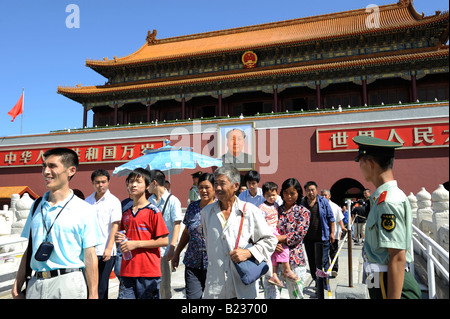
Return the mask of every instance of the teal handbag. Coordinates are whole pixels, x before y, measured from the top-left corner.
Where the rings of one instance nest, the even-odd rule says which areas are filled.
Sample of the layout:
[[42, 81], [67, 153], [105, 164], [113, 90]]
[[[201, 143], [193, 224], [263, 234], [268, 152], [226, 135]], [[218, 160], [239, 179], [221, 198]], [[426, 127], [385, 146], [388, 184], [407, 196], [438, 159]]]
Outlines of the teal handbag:
[[[256, 259], [252, 255], [252, 257], [242, 262], [235, 263], [236, 269], [240, 276], [242, 281], [245, 285], [249, 285], [253, 283], [266, 273], [269, 269], [267, 262], [263, 261], [261, 263], [257, 263]], [[238, 247], [243, 225], [244, 217], [244, 212], [242, 214], [240, 226], [235, 249], [239, 248]], [[247, 249], [253, 246], [250, 242], [244, 249]], [[244, 210], [245, 212], [245, 204], [244, 205]]]

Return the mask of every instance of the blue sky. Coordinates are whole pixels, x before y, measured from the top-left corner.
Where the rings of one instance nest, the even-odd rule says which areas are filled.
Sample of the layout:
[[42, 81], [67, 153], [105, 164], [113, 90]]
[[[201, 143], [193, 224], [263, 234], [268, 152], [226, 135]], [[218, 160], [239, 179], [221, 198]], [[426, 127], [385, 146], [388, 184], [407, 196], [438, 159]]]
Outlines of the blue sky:
[[[85, 65], [86, 59], [99, 59], [116, 56], [121, 57], [136, 51], [144, 44], [148, 30], [158, 29], [158, 38], [163, 38], [258, 24], [362, 8], [372, 4], [381, 5], [398, 2], [397, 0], [349, 1], [324, 0], [320, 1], [281, 0], [273, 1], [264, 0], [252, 1], [230, 0], [225, 1], [203, 0], [184, 1], [180, 0], [165, 1], [139, 0], [122, 1], [112, 0], [54, 0], [22, 1], [0, 0], [0, 137], [20, 135], [21, 119], [19, 115], [13, 123], [7, 113], [19, 99], [23, 88], [25, 88], [25, 106], [22, 131], [23, 135], [46, 133], [67, 128], [82, 127], [83, 110], [80, 104], [56, 93], [58, 86], [93, 85], [105, 84], [106, 79]], [[449, 5], [447, 0], [417, 0], [413, 3], [417, 11], [429, 15], [434, 14], [435, 10], [448, 10]], [[66, 28], [66, 18], [72, 13], [65, 10], [69, 4], [76, 4], [80, 11], [80, 28]], [[92, 125], [92, 111], [89, 111], [88, 126]]]

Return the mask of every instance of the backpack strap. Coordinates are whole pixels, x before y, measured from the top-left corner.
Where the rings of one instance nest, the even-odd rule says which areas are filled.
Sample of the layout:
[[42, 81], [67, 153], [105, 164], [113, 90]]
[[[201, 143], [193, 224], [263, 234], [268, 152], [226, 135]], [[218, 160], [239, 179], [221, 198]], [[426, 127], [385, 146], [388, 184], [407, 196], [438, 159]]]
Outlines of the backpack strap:
[[172, 195], [171, 193], [167, 198], [167, 200], [165, 202], [162, 212], [162, 216], [164, 216], [164, 213], [165, 211], [170, 198]]
[[[31, 276], [32, 271], [31, 266], [32, 245], [32, 240], [31, 223], [30, 225], [30, 233], [29, 237], [27, 250], [26, 267], [26, 275], [25, 279], [27, 284]], [[42, 197], [40, 197], [35, 200], [33, 206], [32, 218], [31, 216], [32, 219], [38, 207], [42, 200]]]

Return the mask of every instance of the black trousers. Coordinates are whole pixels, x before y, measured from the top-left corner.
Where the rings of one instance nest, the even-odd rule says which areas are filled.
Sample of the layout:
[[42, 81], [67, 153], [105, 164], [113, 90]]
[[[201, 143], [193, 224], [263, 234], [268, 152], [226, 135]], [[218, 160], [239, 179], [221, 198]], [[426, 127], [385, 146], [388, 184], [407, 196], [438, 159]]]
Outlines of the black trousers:
[[115, 262], [115, 256], [111, 256], [111, 257], [107, 262], [103, 261], [103, 257], [101, 256], [97, 256], [98, 258], [98, 274], [99, 278], [98, 287], [98, 298], [101, 299], [108, 299], [109, 282], [109, 278], [114, 266]]
[[[334, 243], [330, 243], [330, 252], [329, 250], [330, 263], [332, 262], [338, 251], [339, 247], [339, 240], [335, 239]], [[338, 272], [338, 262], [339, 258], [337, 258], [335, 263], [332, 269], [332, 271], [334, 271]]]
[[[316, 281], [316, 270], [317, 266], [315, 260], [315, 245], [316, 241], [304, 241], [304, 244], [306, 252], [308, 258], [308, 262], [312, 278]], [[329, 241], [319, 241], [317, 242], [323, 243], [323, 267], [325, 271], [327, 271], [329, 266], [329, 256], [330, 245]]]
[[[414, 277], [409, 271], [405, 271], [404, 281], [402, 290], [401, 299], [422, 299], [422, 293], [420, 288], [417, 282]], [[375, 273], [374, 276], [379, 276], [377, 284], [372, 278], [371, 287], [367, 290], [369, 291], [370, 299], [386, 299], [387, 294], [388, 282], [388, 274], [383, 272], [379, 273]], [[379, 287], [375, 286], [379, 285]]]

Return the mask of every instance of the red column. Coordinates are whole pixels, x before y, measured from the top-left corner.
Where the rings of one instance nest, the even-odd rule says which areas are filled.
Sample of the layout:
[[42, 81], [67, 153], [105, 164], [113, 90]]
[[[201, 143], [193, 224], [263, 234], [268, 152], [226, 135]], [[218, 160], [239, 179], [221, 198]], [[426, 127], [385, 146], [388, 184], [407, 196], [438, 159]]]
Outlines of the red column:
[[147, 105], [147, 110], [146, 121], [148, 124], [151, 120], [151, 101], [148, 101], [146, 107]]
[[114, 107], [114, 121], [113, 125], [117, 125], [118, 123], [118, 104], [115, 104]]
[[274, 96], [274, 104], [273, 109], [274, 113], [277, 113], [278, 111], [278, 92], [277, 88], [274, 88], [273, 92]]
[[222, 94], [219, 94], [218, 97], [218, 116], [223, 116], [223, 107], [222, 98]]
[[413, 103], [417, 101], [418, 97], [417, 90], [417, 84], [416, 75], [411, 75], [412, 94], [412, 101]]
[[184, 120], [185, 118], [186, 110], [186, 106], [185, 97], [183, 97], [181, 103], [181, 119]]
[[87, 126], [87, 117], [88, 111], [86, 106], [84, 106], [83, 119], [83, 128]]
[[320, 84], [316, 84], [316, 102], [317, 108], [321, 109], [321, 93]]
[[368, 105], [368, 101], [367, 86], [367, 80], [362, 80], [362, 102], [363, 106], [366, 105]]

